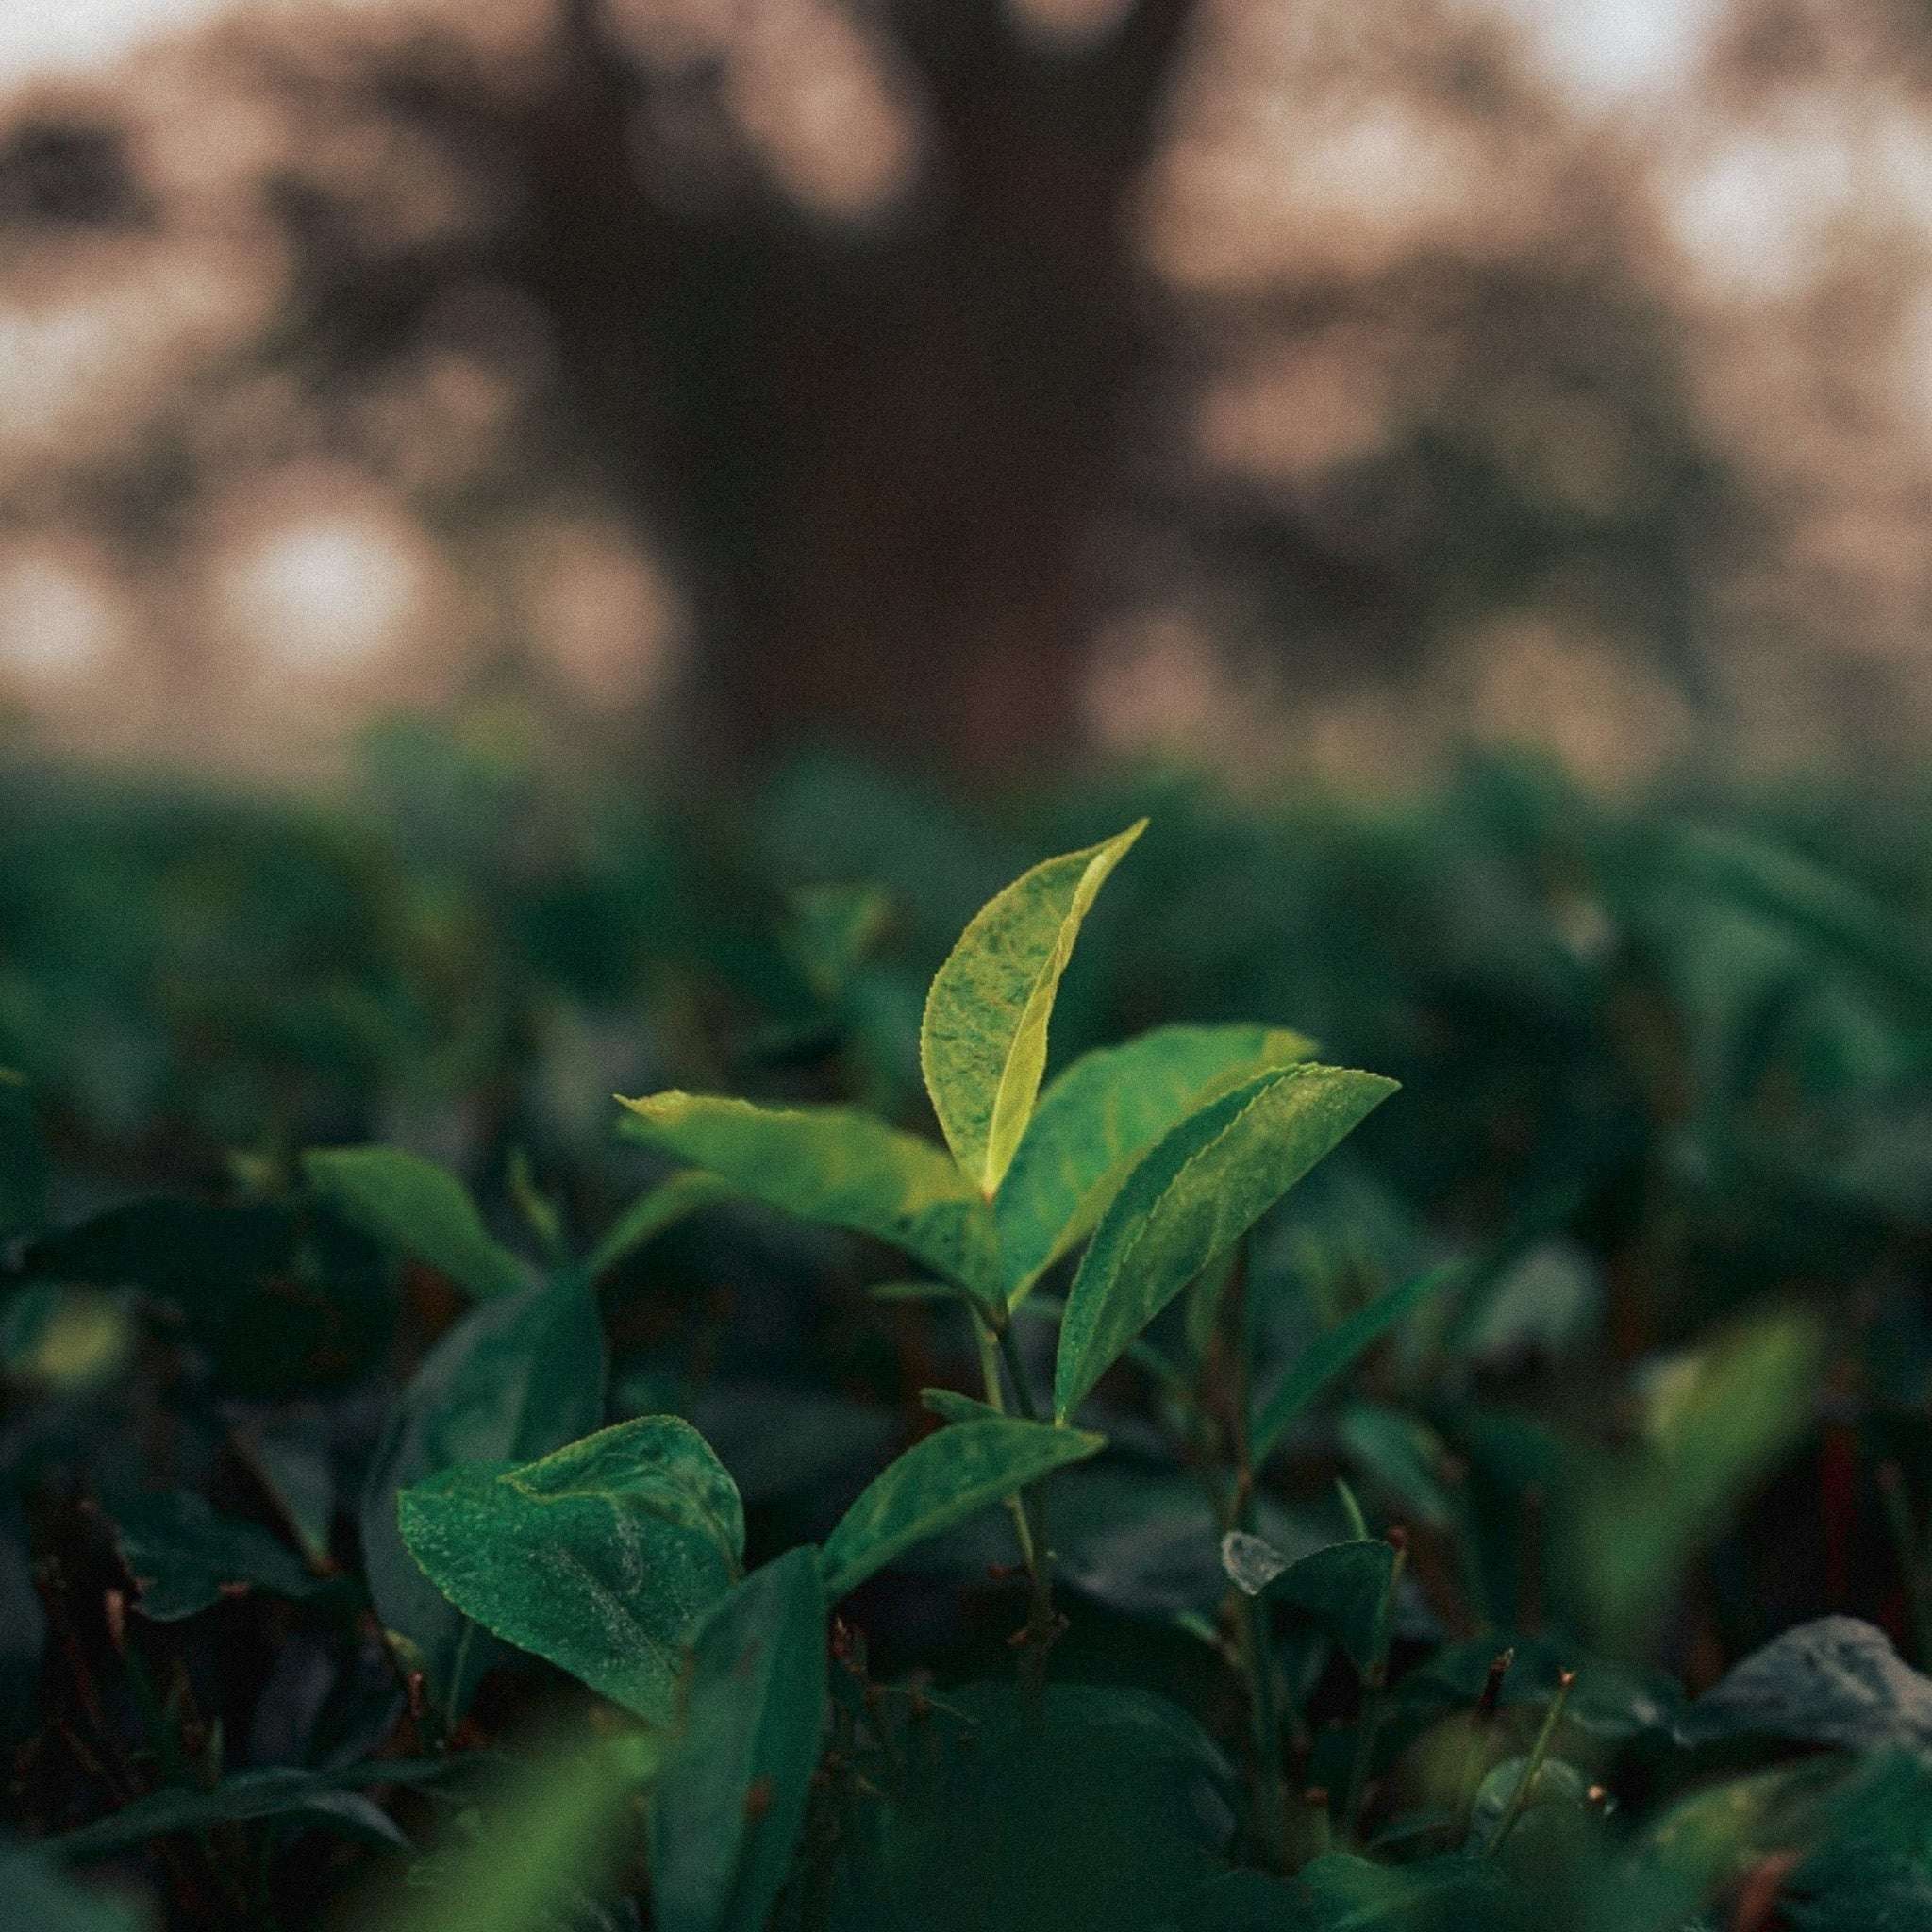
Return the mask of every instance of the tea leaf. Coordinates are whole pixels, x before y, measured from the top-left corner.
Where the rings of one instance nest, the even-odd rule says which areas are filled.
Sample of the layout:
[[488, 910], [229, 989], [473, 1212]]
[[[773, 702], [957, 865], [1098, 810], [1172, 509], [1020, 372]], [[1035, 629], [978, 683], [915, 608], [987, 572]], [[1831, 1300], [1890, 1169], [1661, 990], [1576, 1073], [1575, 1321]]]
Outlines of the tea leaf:
[[921, 1405], [929, 1412], [949, 1423], [969, 1422], [1000, 1417], [1003, 1412], [986, 1402], [949, 1389], [926, 1388], [920, 1391]]
[[1090, 1233], [1140, 1157], [1169, 1129], [1227, 1088], [1257, 1073], [1308, 1058], [1313, 1046], [1300, 1034], [1256, 1024], [1169, 1025], [1082, 1057], [1045, 1088], [994, 1200], [1003, 1272], [1010, 1300], [1017, 1300], [1052, 1262]]
[[671, 1721], [683, 1645], [703, 1614], [723, 1598], [738, 1573], [744, 1539], [738, 1490], [696, 1430], [677, 1417], [653, 1416], [606, 1429], [535, 1461], [507, 1470], [453, 1469], [404, 1491], [399, 1508], [402, 1539], [427, 1576], [466, 1614], [503, 1639], [549, 1660], [652, 1724]]
[[584, 1273], [589, 1280], [596, 1281], [625, 1258], [687, 1217], [731, 1197], [734, 1191], [724, 1178], [697, 1169], [675, 1174], [638, 1198], [609, 1228], [584, 1263]]
[[1049, 1022], [1060, 980], [1086, 914], [1109, 874], [1144, 829], [1144, 819], [1112, 840], [1037, 865], [988, 903], [972, 920], [928, 990], [921, 1031], [921, 1065], [936, 1114], [958, 1167], [989, 1200], [996, 1192], [1027, 1126], [1045, 1066]]
[[1266, 1458], [1321, 1391], [1354, 1366], [1374, 1343], [1432, 1295], [1455, 1278], [1459, 1271], [1452, 1265], [1424, 1274], [1375, 1299], [1328, 1330], [1305, 1351], [1265, 1404], [1253, 1425], [1251, 1455], [1257, 1465]]
[[118, 1548], [141, 1592], [135, 1607], [156, 1621], [175, 1621], [193, 1615], [240, 1589], [255, 1586], [288, 1598], [302, 1599], [325, 1587], [327, 1580], [308, 1569], [297, 1556], [257, 1524], [218, 1515], [199, 1494], [177, 1490], [129, 1498], [113, 1509]]
[[1056, 1377], [1056, 1414], [1065, 1421], [1128, 1345], [1191, 1278], [1225, 1250], [1397, 1085], [1379, 1075], [1305, 1063], [1268, 1072], [1233, 1089], [1170, 1130], [1132, 1172], [1104, 1214], [1071, 1289], [1060, 1335]]
[[418, 1368], [371, 1466], [360, 1510], [364, 1557], [371, 1594], [385, 1626], [416, 1646], [436, 1701], [451, 1718], [460, 1715], [491, 1648], [425, 1575], [403, 1544], [398, 1521], [398, 1492], [438, 1473], [466, 1464], [528, 1460], [586, 1434], [602, 1421], [608, 1352], [595, 1304], [584, 1287], [566, 1283], [476, 1307], [443, 1337]]
[[667, 1932], [758, 1932], [786, 1876], [801, 1827], [818, 1757], [826, 1691], [825, 1600], [815, 1550], [804, 1545], [754, 1573], [711, 1613], [698, 1635], [680, 1738], [653, 1794], [650, 1816], [653, 1924]]
[[1433, 1429], [1414, 1414], [1372, 1402], [1356, 1400], [1345, 1407], [1339, 1420], [1337, 1433], [1342, 1449], [1372, 1478], [1408, 1520], [1419, 1521], [1437, 1530], [1445, 1529], [1454, 1522], [1454, 1507], [1437, 1473], [1447, 1457], [1444, 1446]]
[[1058, 1468], [1095, 1455], [1106, 1443], [1103, 1435], [999, 1416], [967, 1421], [941, 1428], [899, 1457], [859, 1495], [828, 1537], [822, 1555], [827, 1600], [837, 1602], [911, 1545], [951, 1528]]
[[[388, 1848], [409, 1849], [408, 1841], [381, 1807], [351, 1786], [370, 1779], [366, 1772], [326, 1773], [285, 1767], [263, 1767], [234, 1773], [210, 1789], [163, 1788], [138, 1798], [101, 1821], [51, 1840], [48, 1848], [65, 1858], [85, 1859], [111, 1855], [158, 1837], [224, 1824], [270, 1819], [328, 1829]], [[416, 1766], [401, 1760], [378, 1770], [387, 1782], [407, 1782], [441, 1774], [441, 1764]]]
[[630, 1111], [620, 1126], [626, 1136], [722, 1176], [744, 1196], [790, 1213], [874, 1237], [903, 1249], [949, 1279], [997, 1295], [996, 1236], [989, 1208], [942, 1151], [857, 1110], [828, 1107], [769, 1110], [740, 1100], [694, 1095], [675, 1090], [620, 1103]]
[[531, 1272], [523, 1261], [490, 1236], [467, 1190], [441, 1166], [402, 1150], [379, 1145], [308, 1151], [302, 1169], [311, 1187], [348, 1220], [375, 1239], [428, 1264], [479, 1302], [514, 1295], [531, 1287]]
[[1231, 1531], [1222, 1541], [1223, 1565], [1230, 1578], [1247, 1594], [1278, 1598], [1300, 1607], [1315, 1618], [1359, 1669], [1365, 1671], [1380, 1654], [1385, 1638], [1383, 1619], [1395, 1558], [1391, 1544], [1376, 1539], [1332, 1543], [1292, 1562], [1260, 1538]]

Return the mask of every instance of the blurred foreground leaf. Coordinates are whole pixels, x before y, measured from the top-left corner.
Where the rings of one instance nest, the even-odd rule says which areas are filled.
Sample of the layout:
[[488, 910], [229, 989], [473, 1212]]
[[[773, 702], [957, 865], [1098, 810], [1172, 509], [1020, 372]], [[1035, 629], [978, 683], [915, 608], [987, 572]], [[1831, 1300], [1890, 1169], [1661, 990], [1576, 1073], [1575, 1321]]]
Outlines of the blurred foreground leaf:
[[653, 1924], [662, 1932], [759, 1932], [791, 1864], [819, 1754], [826, 1692], [825, 1598], [815, 1551], [803, 1546], [753, 1573], [712, 1612], [697, 1635], [679, 1735], [650, 1801]]

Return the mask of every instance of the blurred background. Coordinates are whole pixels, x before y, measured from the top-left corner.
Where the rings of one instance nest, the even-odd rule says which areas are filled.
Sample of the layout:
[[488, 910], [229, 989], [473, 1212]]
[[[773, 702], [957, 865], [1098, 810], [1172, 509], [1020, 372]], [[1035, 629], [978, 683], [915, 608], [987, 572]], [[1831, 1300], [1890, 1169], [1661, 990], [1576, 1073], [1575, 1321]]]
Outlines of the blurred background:
[[1371, 786], [1409, 778], [1477, 741], [1547, 744], [1588, 782], [1621, 786], [1689, 764], [1750, 769], [1917, 759], [1932, 726], [1932, 10], [1920, 0], [0, 0], [0, 708], [7, 732], [90, 754], [264, 774], [325, 771], [374, 712], [510, 698], [665, 774], [726, 775], [798, 741], [827, 741], [976, 779], [1087, 754], [1174, 757], [1252, 786], [1295, 771]]

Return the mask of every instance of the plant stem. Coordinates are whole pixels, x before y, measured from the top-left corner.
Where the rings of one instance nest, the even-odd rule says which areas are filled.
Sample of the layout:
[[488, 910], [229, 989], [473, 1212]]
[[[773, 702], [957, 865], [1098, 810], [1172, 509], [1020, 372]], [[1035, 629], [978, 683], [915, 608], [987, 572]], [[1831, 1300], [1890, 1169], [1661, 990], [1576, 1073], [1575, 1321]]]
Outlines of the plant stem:
[[1368, 1785], [1375, 1740], [1381, 1726], [1395, 1601], [1406, 1568], [1407, 1552], [1407, 1533], [1398, 1525], [1387, 1533], [1395, 1554], [1378, 1613], [1374, 1655], [1362, 1678], [1362, 1697], [1343, 1810], [1343, 1827], [1351, 1841], [1357, 1837]]
[[1514, 1647], [1503, 1651], [1491, 1662], [1481, 1693], [1470, 1715], [1468, 1743], [1465, 1756], [1458, 1827], [1454, 1841], [1458, 1847], [1466, 1840], [1482, 1780], [1487, 1772], [1491, 1735], [1500, 1705], [1503, 1684], [1514, 1658]]
[[1527, 1807], [1537, 1779], [1574, 1689], [1576, 1673], [1567, 1669], [1559, 1676], [1557, 1689], [1504, 1815], [1483, 1851], [1484, 1858], [1491, 1857]]
[[[1018, 1653], [1018, 1675], [1024, 1707], [1037, 1715], [1043, 1707], [1048, 1653], [1064, 1626], [1053, 1607], [1046, 1486], [1042, 1478], [1008, 1502], [1030, 1583], [1027, 1621], [1011, 1641]], [[994, 1319], [974, 1303], [972, 1308], [988, 1403], [1003, 1413], [1007, 1411], [1000, 1373], [1003, 1360], [1012, 1382], [1015, 1400], [1026, 1420], [1037, 1421], [1037, 1410], [1008, 1319]]]

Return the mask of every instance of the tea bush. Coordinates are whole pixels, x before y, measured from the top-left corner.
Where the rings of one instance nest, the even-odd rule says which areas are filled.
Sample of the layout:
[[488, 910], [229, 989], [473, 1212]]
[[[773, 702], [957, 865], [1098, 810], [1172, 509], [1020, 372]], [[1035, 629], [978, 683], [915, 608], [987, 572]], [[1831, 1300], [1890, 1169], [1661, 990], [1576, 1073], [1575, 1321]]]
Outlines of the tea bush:
[[1923, 1286], [1932, 1216], [1932, 861], [1921, 801], [1812, 790], [1603, 803], [1534, 764], [1497, 762], [1400, 804], [1308, 796], [1242, 808], [1178, 780], [1113, 781], [969, 822], [916, 789], [831, 758], [795, 765], [739, 809], [644, 801], [486, 720], [455, 736], [396, 726], [348, 802], [265, 804], [13, 766], [0, 778], [0, 1316], [8, 1497], [0, 1531], [0, 1728], [11, 1762], [3, 1919], [45, 1928], [1870, 1928], [1932, 1925], [1932, 1336]]

